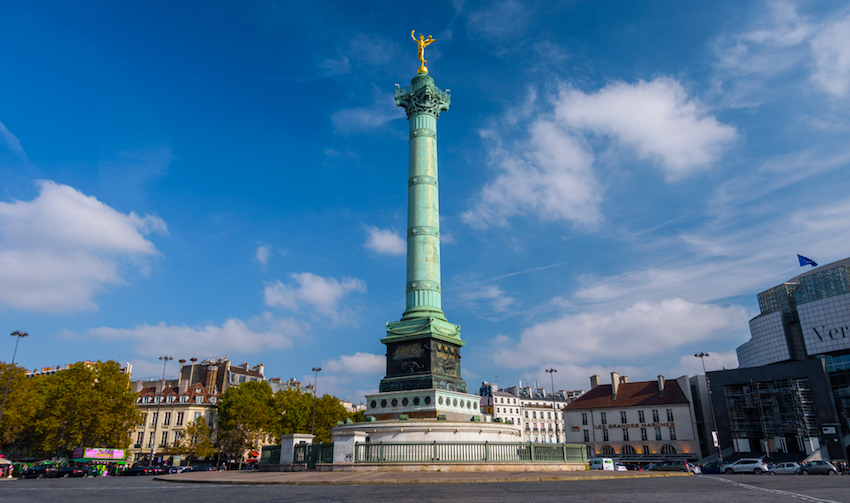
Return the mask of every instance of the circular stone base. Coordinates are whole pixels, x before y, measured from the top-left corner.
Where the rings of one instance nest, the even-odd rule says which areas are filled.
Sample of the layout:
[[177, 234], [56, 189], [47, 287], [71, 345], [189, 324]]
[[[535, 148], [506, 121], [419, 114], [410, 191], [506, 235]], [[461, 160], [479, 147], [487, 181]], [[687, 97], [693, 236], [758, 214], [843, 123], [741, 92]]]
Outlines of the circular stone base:
[[456, 442], [499, 442], [510, 443], [523, 441], [520, 427], [516, 425], [497, 423], [438, 421], [434, 420], [410, 420], [404, 421], [393, 420], [387, 421], [362, 422], [338, 426], [331, 430], [332, 436], [347, 432], [365, 432], [367, 443], [387, 443]]

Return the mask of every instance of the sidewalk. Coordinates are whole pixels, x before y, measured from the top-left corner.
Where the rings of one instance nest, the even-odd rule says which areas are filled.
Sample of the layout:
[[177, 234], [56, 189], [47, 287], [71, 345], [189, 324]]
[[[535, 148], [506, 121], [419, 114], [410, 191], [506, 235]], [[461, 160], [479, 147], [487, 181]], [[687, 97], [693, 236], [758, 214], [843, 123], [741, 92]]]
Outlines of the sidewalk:
[[562, 472], [241, 472], [237, 471], [188, 473], [157, 476], [155, 480], [176, 483], [239, 485], [321, 485], [344, 484], [360, 485], [367, 484], [437, 484], [482, 483], [600, 480], [681, 476], [690, 476], [690, 474], [670, 472], [604, 472], [596, 471]]

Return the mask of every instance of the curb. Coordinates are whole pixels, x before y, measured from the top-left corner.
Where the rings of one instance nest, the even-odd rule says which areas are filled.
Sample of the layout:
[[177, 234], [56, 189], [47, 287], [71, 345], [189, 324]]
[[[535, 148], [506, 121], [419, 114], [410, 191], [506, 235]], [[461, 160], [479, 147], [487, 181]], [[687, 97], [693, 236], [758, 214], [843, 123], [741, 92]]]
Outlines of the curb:
[[555, 475], [547, 476], [515, 477], [495, 477], [471, 479], [451, 478], [440, 478], [422, 479], [418, 478], [399, 480], [296, 480], [275, 480], [259, 481], [237, 480], [223, 480], [219, 479], [205, 480], [182, 478], [167, 478], [156, 476], [154, 480], [162, 482], [194, 484], [235, 485], [388, 485], [419, 484], [423, 485], [434, 484], [465, 484], [488, 483], [537, 482], [556, 482], [608, 480], [637, 479], [668, 477], [681, 477], [694, 476], [689, 473], [664, 473], [650, 474], [587, 476], [559, 476]]

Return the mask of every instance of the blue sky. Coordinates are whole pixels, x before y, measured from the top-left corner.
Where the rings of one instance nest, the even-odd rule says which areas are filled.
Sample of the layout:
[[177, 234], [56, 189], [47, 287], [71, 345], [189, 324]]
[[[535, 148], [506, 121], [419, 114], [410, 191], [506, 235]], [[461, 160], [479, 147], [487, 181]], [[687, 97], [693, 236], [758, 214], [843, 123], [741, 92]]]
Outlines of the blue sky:
[[[383, 378], [384, 323], [398, 319], [404, 309], [407, 148], [407, 122], [392, 98], [394, 84], [407, 85], [419, 66], [410, 30], [437, 38], [426, 50], [431, 76], [452, 94], [452, 106], [439, 120], [444, 311], [464, 328], [464, 376], [472, 390], [497, 376], [500, 386], [550, 381], [543, 369], [557, 367], [557, 389], [587, 389], [589, 376], [617, 370], [635, 380], [697, 372], [696, 351], [710, 351], [709, 368], [736, 367], [735, 347], [749, 339], [747, 321], [758, 312], [755, 294], [799, 273], [797, 252], [824, 264], [850, 255], [850, 10], [845, 2], [508, 2], [144, 2], [6, 2], [0, 9], [0, 282], [0, 320], [7, 331], [28, 330], [18, 352], [18, 362], [30, 369], [88, 359], [130, 361], [138, 378], [160, 374], [159, 355], [183, 358], [227, 355], [237, 362], [265, 363], [267, 375], [312, 381], [310, 368], [321, 364], [320, 389], [357, 402]], [[0, 345], [4, 361], [12, 357], [13, 337]]]

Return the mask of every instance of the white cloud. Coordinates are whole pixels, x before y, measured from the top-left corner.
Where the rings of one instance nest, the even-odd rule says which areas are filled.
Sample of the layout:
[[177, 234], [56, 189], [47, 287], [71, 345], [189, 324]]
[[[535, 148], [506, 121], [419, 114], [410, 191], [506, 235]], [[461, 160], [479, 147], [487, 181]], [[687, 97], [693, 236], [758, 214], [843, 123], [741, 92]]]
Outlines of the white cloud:
[[350, 309], [340, 309], [339, 304], [341, 299], [346, 295], [353, 292], [366, 292], [366, 286], [364, 282], [356, 278], [344, 278], [340, 281], [332, 277], [323, 277], [308, 273], [294, 273], [290, 275], [298, 285], [288, 285], [278, 280], [266, 285], [264, 293], [265, 305], [297, 311], [303, 306], [307, 306], [313, 309], [318, 313], [335, 321], [340, 320], [345, 313], [350, 313]]
[[369, 106], [340, 110], [334, 113], [331, 118], [334, 130], [338, 134], [356, 134], [371, 133], [382, 128], [393, 120], [405, 118], [405, 113], [401, 108], [396, 106], [392, 95], [384, 93], [377, 93], [374, 102]]
[[550, 361], [579, 364], [595, 359], [632, 358], [671, 351], [687, 343], [727, 338], [733, 332], [738, 332], [745, 327], [750, 316], [744, 308], [737, 306], [724, 307], [710, 304], [697, 304], [677, 298], [672, 298], [653, 303], [640, 301], [621, 311], [600, 311], [565, 315], [557, 319], [536, 324], [522, 331], [519, 341], [515, 345], [496, 349], [494, 361], [509, 368], [518, 368]]
[[493, 314], [498, 314], [507, 313], [510, 307], [514, 306], [516, 302], [514, 298], [496, 285], [490, 284], [484, 285], [461, 281], [463, 286], [458, 293], [458, 299], [459, 303], [464, 305], [480, 316], [487, 316]]
[[385, 229], [381, 229], [377, 227], [370, 226], [366, 226], [368, 237], [364, 247], [380, 254], [393, 255], [405, 255], [407, 250], [406, 242], [400, 237], [394, 228]]
[[301, 323], [291, 318], [277, 318], [267, 312], [246, 322], [235, 318], [229, 319], [220, 326], [206, 324], [197, 326], [156, 324], [152, 326], [146, 324], [127, 329], [104, 327], [89, 329], [84, 335], [108, 341], [130, 341], [134, 343], [134, 351], [137, 355], [150, 357], [160, 355], [164, 348], [173, 353], [187, 355], [197, 354], [200, 348], [213, 348], [220, 353], [255, 353], [270, 349], [277, 349], [291, 346], [293, 338], [304, 335], [306, 327]]
[[0, 133], [11, 150], [23, 160], [28, 161], [27, 157], [19, 140], [1, 121], [0, 123]]
[[547, 120], [538, 120], [529, 127], [529, 143], [513, 147], [502, 146], [494, 132], [484, 132], [484, 137], [493, 140], [496, 144], [491, 150], [490, 164], [496, 167], [497, 174], [494, 180], [486, 184], [474, 203], [472, 208], [462, 215], [463, 221], [475, 227], [506, 226], [509, 218], [518, 215], [533, 215], [545, 220], [566, 219], [586, 228], [594, 228], [603, 221], [598, 206], [602, 198], [601, 190], [592, 170], [593, 155], [585, 149], [580, 140], [566, 132], [557, 124]]
[[124, 283], [121, 266], [132, 263], [145, 272], [147, 265], [145, 258], [158, 255], [153, 243], [146, 238], [152, 232], [167, 234], [167, 225], [160, 218], [148, 215], [141, 217], [132, 212], [126, 215], [68, 186], [48, 181], [39, 181], [40, 193], [33, 201], [0, 202], [0, 283], [5, 285], [0, 291], [0, 302], [14, 308], [53, 311], [66, 311], [80, 309], [97, 309], [92, 297], [107, 286]]
[[814, 61], [815, 70], [811, 76], [811, 80], [829, 94], [838, 97], [846, 97], [850, 88], [850, 14], [842, 19], [826, 26], [813, 37], [811, 43], [811, 48]]
[[506, 0], [499, 2], [487, 3], [483, 6], [469, 13], [467, 27], [471, 34], [491, 42], [496, 42], [511, 39], [522, 34], [529, 21], [530, 5], [513, 0]]
[[322, 367], [325, 371], [342, 373], [346, 375], [359, 375], [366, 374], [368, 375], [379, 374], [385, 371], [385, 356], [360, 352], [350, 355], [342, 355], [334, 359], [323, 362]]
[[719, 123], [696, 99], [691, 98], [680, 83], [670, 78], [658, 78], [650, 82], [640, 81], [633, 85], [617, 81], [590, 95], [572, 88], [563, 88], [556, 104], [556, 116], [568, 127], [614, 138], [621, 144], [634, 150], [641, 159], [655, 161], [664, 169], [668, 180], [680, 179], [700, 169], [706, 169], [717, 162], [728, 146], [737, 136], [735, 128]]
[[272, 249], [271, 245], [261, 243], [257, 248], [255, 255], [255, 259], [263, 265], [267, 265], [270, 255]]

